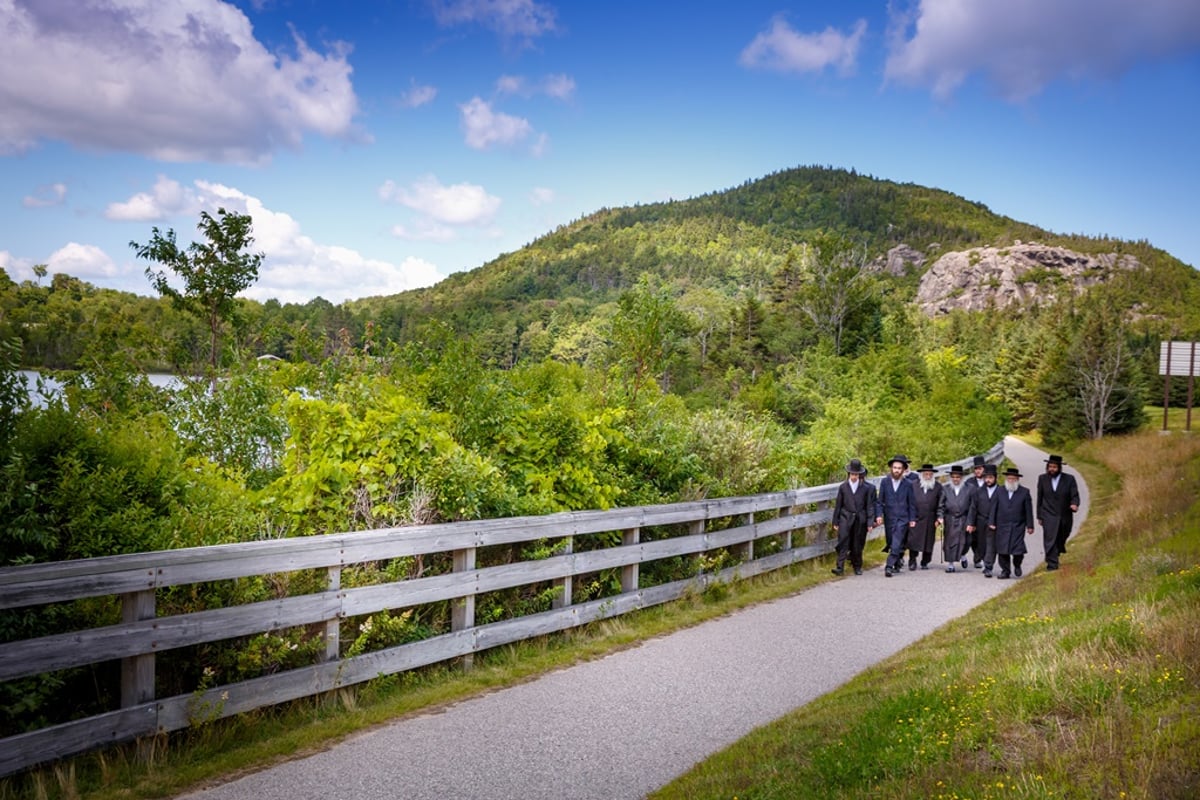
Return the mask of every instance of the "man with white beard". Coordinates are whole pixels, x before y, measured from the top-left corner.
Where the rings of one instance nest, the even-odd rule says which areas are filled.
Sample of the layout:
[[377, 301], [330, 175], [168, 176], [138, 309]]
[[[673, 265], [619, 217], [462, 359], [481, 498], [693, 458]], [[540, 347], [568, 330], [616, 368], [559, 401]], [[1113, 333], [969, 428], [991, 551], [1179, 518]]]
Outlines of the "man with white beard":
[[969, 537], [975, 529], [976, 501], [976, 489], [963, 482], [964, 470], [962, 465], [956, 464], [950, 468], [950, 483], [943, 487], [943, 547], [945, 559], [949, 562], [945, 572], [956, 572], [955, 562], [961, 558], [962, 568], [966, 568], [968, 564], [966, 556]]
[[931, 561], [938, 527], [943, 523], [943, 487], [935, 478], [935, 467], [931, 464], [923, 464], [919, 471], [919, 479], [914, 485], [916, 516], [915, 525], [908, 530], [907, 543], [909, 550], [909, 570], [917, 570], [919, 555], [921, 569], [927, 569]]
[[1017, 468], [1008, 468], [1004, 474], [1004, 486], [996, 492], [990, 516], [989, 528], [994, 529], [996, 551], [1001, 571], [998, 579], [1006, 579], [1012, 576], [1021, 577], [1023, 557], [1027, 552], [1025, 537], [1034, 533], [1034, 522], [1032, 497], [1028, 489], [1020, 485], [1021, 474]]

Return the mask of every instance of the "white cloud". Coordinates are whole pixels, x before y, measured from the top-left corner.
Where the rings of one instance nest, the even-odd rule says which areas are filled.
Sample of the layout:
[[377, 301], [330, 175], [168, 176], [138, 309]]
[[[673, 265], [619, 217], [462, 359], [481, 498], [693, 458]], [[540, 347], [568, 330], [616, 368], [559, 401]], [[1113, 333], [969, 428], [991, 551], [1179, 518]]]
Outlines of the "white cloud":
[[481, 225], [489, 223], [493, 219], [501, 204], [500, 198], [488, 194], [482, 186], [466, 183], [461, 183], [448, 186], [441, 184], [435, 176], [428, 175], [419, 179], [408, 189], [401, 188], [391, 181], [385, 182], [379, 191], [381, 199], [396, 202], [414, 210], [436, 222], [452, 225]]
[[1200, 13], [1194, 0], [1143, 0], [1135, 4], [1124, 0], [976, 0], [970, 4], [954, 0], [922, 0], [909, 15], [894, 15], [889, 56], [885, 68], [885, 80], [904, 85], [928, 88], [939, 98], [949, 97], [971, 74], [982, 73], [1007, 100], [1021, 101], [1037, 94], [1052, 81], [1115, 77], [1145, 58], [1164, 58], [1200, 45]]
[[60, 182], [37, 187], [33, 193], [24, 197], [22, 203], [25, 208], [37, 208], [61, 205], [65, 200], [67, 189], [66, 184]]
[[429, 85], [418, 85], [414, 82], [408, 91], [404, 92], [401, 97], [401, 105], [406, 108], [417, 108], [432, 102], [436, 97], [438, 91], [437, 88]]
[[32, 270], [33, 262], [28, 259], [19, 259], [6, 250], [0, 250], [0, 270], [7, 274], [11, 280], [19, 282], [25, 280], [33, 279], [34, 274]]
[[511, 147], [519, 144], [530, 136], [534, 130], [528, 120], [493, 110], [491, 104], [477, 97], [468, 102], [459, 106], [461, 113], [461, 123], [465, 133], [466, 144], [474, 149], [485, 150], [497, 145], [504, 147]]
[[88, 282], [98, 279], [110, 279], [120, 275], [117, 266], [109, 256], [99, 247], [71, 242], [50, 255], [46, 262], [49, 274], [64, 273]]
[[531, 191], [529, 196], [531, 204], [535, 206], [547, 205], [553, 203], [557, 198], [556, 192], [552, 189], [544, 187], [534, 187]]
[[383, 260], [368, 258], [352, 248], [318, 243], [303, 233], [298, 222], [288, 214], [267, 209], [259, 199], [222, 184], [197, 181], [196, 185], [206, 205], [251, 215], [255, 241], [252, 248], [265, 254], [257, 283], [243, 294], [259, 301], [275, 298], [283, 302], [304, 302], [318, 295], [336, 303], [352, 298], [395, 293], [434, 284], [443, 277], [435, 265], [423, 259], [408, 257], [399, 266]]
[[105, 217], [111, 220], [124, 221], [157, 221], [181, 214], [198, 212], [202, 204], [194, 190], [164, 176], [159, 175], [151, 192], [139, 192], [124, 202], [110, 203], [105, 212]]
[[776, 16], [767, 31], [759, 34], [741, 53], [740, 62], [745, 67], [766, 69], [782, 72], [819, 72], [832, 64], [843, 75], [854, 73], [859, 47], [867, 29], [866, 21], [859, 18], [848, 35], [829, 27], [819, 33], [800, 33], [794, 30], [782, 16]]
[[306, 133], [335, 137], [351, 136], [357, 106], [345, 44], [333, 44], [326, 55], [316, 52], [295, 35], [293, 55], [269, 50], [254, 37], [250, 21], [236, 6], [217, 0], [81, 0], [69, 3], [22, 3], [0, 0], [0, 30], [4, 31], [5, 53], [0, 65], [0, 153], [21, 152], [48, 138], [84, 148], [133, 152], [164, 161], [261, 162], [279, 147], [297, 147]]
[[444, 27], [462, 24], [478, 24], [495, 32], [508, 39], [530, 39], [556, 30], [556, 12], [553, 7], [530, 0], [429, 0], [437, 22]]
[[[201, 209], [214, 213], [222, 207], [232, 212], [251, 215], [254, 240], [250, 250], [265, 254], [258, 281], [242, 295], [261, 301], [273, 298], [286, 302], [304, 303], [318, 295], [336, 303], [352, 298], [393, 293], [434, 284], [444, 276], [433, 263], [417, 258], [407, 258], [398, 265], [385, 260], [370, 258], [351, 248], [317, 242], [304, 233], [299, 222], [288, 214], [267, 208], [260, 199], [223, 184], [197, 180], [192, 187], [181, 187], [160, 175], [153, 192], [134, 196], [148, 198], [144, 208], [162, 212], [154, 198], [160, 187], [178, 186], [177, 195], [187, 199], [187, 207], [177, 212], [194, 217]], [[194, 229], [178, 230], [179, 245], [185, 246], [199, 235]], [[143, 271], [148, 263], [138, 260], [136, 268]], [[59, 269], [74, 275], [86, 276], [73, 269]]]

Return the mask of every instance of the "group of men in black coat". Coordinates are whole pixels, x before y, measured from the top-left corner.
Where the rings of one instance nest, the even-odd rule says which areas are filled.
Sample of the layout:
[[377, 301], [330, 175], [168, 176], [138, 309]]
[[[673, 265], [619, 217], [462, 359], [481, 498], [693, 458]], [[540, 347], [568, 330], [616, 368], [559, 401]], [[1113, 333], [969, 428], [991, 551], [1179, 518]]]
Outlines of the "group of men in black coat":
[[[1034, 532], [1034, 501], [1028, 489], [1020, 484], [1021, 473], [1015, 468], [1006, 469], [1003, 485], [998, 485], [997, 468], [978, 455], [973, 462], [973, 478], [964, 482], [962, 466], [952, 466], [948, 485], [936, 481], [932, 464], [921, 465], [919, 476], [909, 471], [909, 459], [901, 454], [888, 461], [889, 473], [880, 480], [878, 489], [865, 478], [866, 470], [859, 459], [852, 459], [846, 468], [847, 478], [839, 487], [835, 498], [832, 523], [838, 536], [835, 575], [843, 575], [847, 559], [857, 576], [862, 574], [862, 555], [869, 528], [885, 525], [886, 578], [902, 574], [905, 548], [909, 551], [908, 570], [928, 569], [938, 524], [944, 527], [943, 546], [949, 572], [955, 572], [956, 561], [966, 570], [969, 553], [985, 577], [992, 578], [997, 561], [1000, 569], [999, 578], [1021, 577], [1027, 537]], [[1080, 500], [1076, 479], [1062, 470], [1062, 456], [1050, 455], [1037, 484], [1036, 521], [1042, 526], [1047, 570], [1057, 570]]]

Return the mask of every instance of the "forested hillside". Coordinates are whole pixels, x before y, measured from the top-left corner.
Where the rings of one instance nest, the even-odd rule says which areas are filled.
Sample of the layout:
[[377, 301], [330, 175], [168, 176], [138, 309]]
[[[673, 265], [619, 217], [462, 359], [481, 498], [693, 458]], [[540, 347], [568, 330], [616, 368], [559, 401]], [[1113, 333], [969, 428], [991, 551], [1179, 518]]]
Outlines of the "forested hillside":
[[[1157, 390], [1157, 346], [1163, 338], [1200, 337], [1200, 276], [1150, 244], [1052, 235], [941, 191], [896, 184], [834, 169], [804, 167], [691, 200], [600, 211], [479, 268], [423, 290], [335, 306], [319, 298], [303, 305], [261, 304], [198, 288], [168, 300], [98, 289], [65, 274], [16, 283], [0, 271], [0, 563], [7, 565], [263, 538], [757, 493], [839, 480], [847, 460], [858, 456], [877, 474], [893, 452], [936, 464], [986, 450], [1011, 429], [1037, 428], [1050, 444], [1136, 429]], [[1121, 270], [1079, 294], [1068, 289], [1038, 305], [926, 317], [913, 302], [922, 268], [915, 261], [889, 268], [882, 257], [897, 244], [930, 256], [957, 248], [1005, 245], [1018, 239], [1136, 257], [1139, 268]], [[160, 671], [164, 695], [212, 679], [224, 683], [307, 662], [321, 647], [308, 631], [298, 630], [183, 653]], [[89, 672], [69, 671], [50, 682], [32, 678], [0, 686], [0, 732], [13, 733], [61, 709], [109, 707], [112, 702]], [[444, 603], [385, 621], [369, 637], [349, 619], [341, 641], [369, 650], [447, 630], [450, 609]], [[311, 591], [311, 576], [296, 574], [162, 597], [163, 608], [222, 607], [226, 592], [263, 600]], [[28, 614], [0, 613], [0, 642], [112, 618], [116, 609], [71, 605]], [[16, 371], [22, 365], [57, 369], [66, 392], [34, 408]], [[498, 592], [477, 614], [488, 620], [550, 607], [551, 594]], [[697, 557], [664, 560], [642, 576], [647, 585], [698, 573], [708, 563]], [[450, 564], [400, 560], [377, 568], [391, 575], [436, 575]], [[143, 372], [163, 368], [196, 378], [171, 391], [152, 388]], [[619, 573], [613, 570], [578, 590], [577, 600], [620, 592]], [[344, 571], [343, 586], [371, 584], [384, 573]], [[481, 567], [515, 557], [500, 548], [481, 555]], [[223, 217], [205, 224], [245, 226], [249, 218]], [[1041, 274], [1042, 297], [1062, 287]]]

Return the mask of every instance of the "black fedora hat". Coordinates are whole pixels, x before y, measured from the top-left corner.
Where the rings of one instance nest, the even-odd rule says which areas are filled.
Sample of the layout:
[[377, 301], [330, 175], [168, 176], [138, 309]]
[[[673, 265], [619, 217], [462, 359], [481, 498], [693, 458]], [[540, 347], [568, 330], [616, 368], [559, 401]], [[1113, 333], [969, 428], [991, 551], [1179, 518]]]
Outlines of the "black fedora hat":
[[919, 472], [937, 472], [937, 471], [933, 464], [926, 463], [921, 465]]
[[972, 468], [978, 467], [982, 467], [986, 465], [986, 461], [982, 455], [978, 455], [973, 457], [972, 464]]
[[997, 474], [997, 466], [994, 464], [984, 464], [984, 474], [996, 476]]
[[889, 469], [894, 463], [898, 462], [902, 463], [906, 468], [909, 466], [910, 462], [907, 456], [901, 454], [897, 454], [891, 458], [888, 462]]
[[948, 472], [951, 475], [961, 475], [965, 474], [964, 466], [960, 464], [953, 464], [950, 468]]
[[851, 474], [864, 474], [868, 471], [866, 469], [858, 458], [852, 458], [846, 466], [845, 471]]
[[1009, 467], [1004, 474], [1005, 477], [1023, 477], [1019, 471], [1016, 467]]
[[1065, 463], [1061, 455], [1051, 454], [1044, 462], [1048, 464], [1052, 463], [1057, 465], [1061, 467]]

